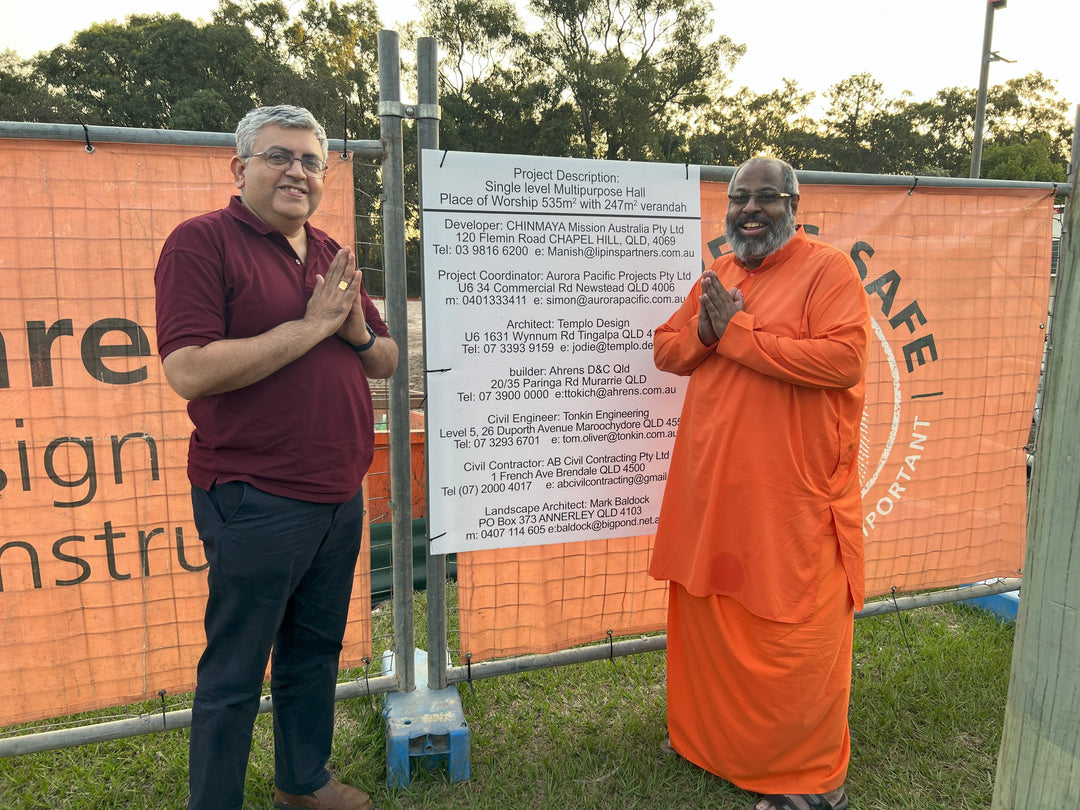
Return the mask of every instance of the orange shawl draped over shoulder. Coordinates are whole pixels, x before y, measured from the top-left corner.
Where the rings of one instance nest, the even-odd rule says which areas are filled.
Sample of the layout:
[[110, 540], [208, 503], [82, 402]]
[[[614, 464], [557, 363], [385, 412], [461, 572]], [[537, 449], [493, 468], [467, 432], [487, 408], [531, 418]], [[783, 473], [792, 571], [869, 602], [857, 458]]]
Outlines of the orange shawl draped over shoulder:
[[854, 603], [859, 608], [865, 596], [858, 455], [870, 327], [867, 299], [852, 260], [836, 248], [808, 239], [800, 227], [789, 243], [751, 270], [729, 253], [711, 265], [726, 289], [740, 288], [745, 308], [732, 318], [720, 340], [710, 347], [701, 344], [697, 330], [701, 281], [697, 281], [679, 309], [654, 334], [654, 357], [657, 369], [690, 377], [663, 499], [650, 571], [654, 578], [679, 582], [694, 596], [724, 595], [734, 598], [751, 613], [775, 621], [804, 622], [813, 609], [823, 543], [837, 536]]

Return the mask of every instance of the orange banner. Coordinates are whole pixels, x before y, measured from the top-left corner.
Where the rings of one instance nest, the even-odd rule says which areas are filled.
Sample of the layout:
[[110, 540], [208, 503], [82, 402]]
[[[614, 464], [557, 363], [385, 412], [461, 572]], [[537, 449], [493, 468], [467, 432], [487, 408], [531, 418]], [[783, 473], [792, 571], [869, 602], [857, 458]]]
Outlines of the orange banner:
[[[155, 355], [153, 268], [163, 238], [183, 219], [223, 206], [234, 189], [226, 166], [230, 149], [101, 144], [89, 155], [76, 143], [0, 139], [5, 196], [0, 197], [0, 669], [0, 726], [191, 690], [203, 641], [204, 561], [191, 517], [184, 458], [190, 426], [182, 402], [167, 388]], [[1044, 340], [1051, 254], [1051, 198], [1042, 191], [818, 186], [803, 187], [799, 219], [817, 237], [850, 253], [864, 278], [874, 324], [862, 473], [870, 595], [952, 585], [1021, 572], [1025, 519], [1025, 455]], [[664, 629], [666, 588], [646, 576], [651, 537], [459, 554], [460, 649], [474, 658], [547, 651], [616, 636]], [[344, 240], [353, 233], [350, 168], [335, 160], [316, 224]], [[371, 652], [368, 555], [362, 555], [342, 665], [353, 666]], [[702, 184], [704, 258], [723, 250], [724, 185]]]
[[[874, 339], [869, 369], [861, 465], [868, 596], [957, 585], [999, 576], [1016, 577], [1022, 573], [1026, 515], [1026, 455], [1046, 331], [1052, 243], [1052, 196], [1040, 190], [803, 185], [798, 218], [811, 235], [850, 254], [864, 282], [872, 315]], [[607, 637], [664, 629], [666, 618], [666, 583], [653, 582], [646, 574], [651, 537], [460, 554], [458, 558], [461, 652], [474, 660], [529, 652], [543, 653]], [[725, 184], [702, 184], [703, 263], [727, 250], [723, 232], [727, 205]]]
[[[205, 561], [191, 515], [185, 456], [191, 428], [183, 401], [169, 390], [156, 355], [153, 272], [159, 248], [174, 226], [186, 218], [224, 206], [235, 189], [227, 164], [233, 149], [102, 143], [89, 154], [80, 143], [0, 139], [0, 274], [0, 681], [0, 725], [50, 717], [192, 690], [204, 639]], [[353, 240], [351, 163], [332, 158], [322, 205], [313, 222], [344, 242]], [[342, 666], [358, 665], [370, 652], [370, 591], [367, 555], [361, 555]]]

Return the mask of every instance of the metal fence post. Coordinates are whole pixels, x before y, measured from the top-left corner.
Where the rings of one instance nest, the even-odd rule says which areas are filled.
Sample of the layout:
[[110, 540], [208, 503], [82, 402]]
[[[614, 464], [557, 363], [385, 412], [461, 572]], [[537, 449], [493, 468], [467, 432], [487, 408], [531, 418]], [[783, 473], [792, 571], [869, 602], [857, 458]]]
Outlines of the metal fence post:
[[382, 29], [378, 34], [380, 93], [379, 113], [381, 138], [385, 151], [383, 167], [383, 203], [384, 272], [386, 283], [386, 308], [388, 325], [398, 345], [402, 361], [389, 383], [389, 402], [388, 425], [389, 436], [392, 531], [393, 622], [394, 671], [398, 679], [399, 691], [408, 692], [415, 688], [414, 654], [413, 579], [411, 513], [412, 506], [409, 396], [407, 288], [405, 267], [402, 108], [400, 96], [400, 65], [398, 33]]
[[[428, 554], [426, 559], [427, 613], [428, 630], [427, 634], [428, 668], [427, 682], [432, 689], [441, 689], [447, 686], [447, 657], [446, 568], [446, 556]], [[418, 38], [417, 48], [418, 124], [418, 152], [417, 159], [419, 164], [419, 149], [439, 149], [438, 72], [438, 55], [436, 39], [429, 37]], [[425, 252], [421, 249], [421, 265]]]

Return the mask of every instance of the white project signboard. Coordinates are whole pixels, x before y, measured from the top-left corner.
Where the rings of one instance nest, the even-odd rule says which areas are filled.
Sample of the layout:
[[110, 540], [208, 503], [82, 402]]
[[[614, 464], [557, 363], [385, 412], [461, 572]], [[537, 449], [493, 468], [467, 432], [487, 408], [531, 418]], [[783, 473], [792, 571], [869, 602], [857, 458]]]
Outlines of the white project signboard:
[[433, 554], [649, 534], [654, 531], [682, 401], [683, 379], [656, 370], [652, 358], [652, 333], [680, 304], [700, 270], [700, 185], [696, 166], [427, 151], [421, 155], [427, 420], [428, 523]]

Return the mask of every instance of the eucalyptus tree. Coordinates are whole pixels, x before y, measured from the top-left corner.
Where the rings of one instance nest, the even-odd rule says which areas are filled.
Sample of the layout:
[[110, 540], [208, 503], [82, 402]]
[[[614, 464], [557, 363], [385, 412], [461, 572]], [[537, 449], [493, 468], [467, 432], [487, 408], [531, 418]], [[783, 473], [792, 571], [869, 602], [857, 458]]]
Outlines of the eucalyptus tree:
[[526, 51], [528, 35], [514, 4], [504, 0], [421, 0], [420, 30], [436, 38], [440, 49], [441, 142], [446, 148], [518, 154], [567, 155], [573, 121], [573, 110], [559, 93], [550, 76]]
[[867, 72], [853, 75], [830, 87], [825, 94], [830, 103], [821, 122], [822, 139], [820, 153], [807, 168], [867, 173], [911, 173], [923, 163], [923, 155], [927, 147], [924, 136], [912, 122], [910, 98], [890, 98], [885, 95], [882, 85]]
[[373, 0], [339, 3], [332, 0], [307, 0], [294, 17], [281, 0], [221, 0], [210, 24], [198, 24], [175, 14], [130, 15], [123, 23], [112, 21], [96, 23], [74, 35], [71, 41], [33, 59], [33, 75], [21, 78], [31, 91], [35, 80], [65, 99], [67, 107], [84, 122], [122, 126], [230, 131], [247, 110], [260, 104], [293, 103], [308, 107], [330, 129], [335, 124], [340, 137], [371, 137], [377, 133], [377, 62], [376, 37], [380, 24]]
[[46, 122], [69, 122], [74, 120], [74, 114], [64, 96], [49, 86], [30, 60], [20, 59], [15, 50], [0, 51], [0, 121]]
[[726, 74], [746, 50], [726, 36], [712, 36], [711, 4], [704, 0], [530, 0], [529, 6], [539, 25], [522, 43], [527, 54], [547, 72], [561, 104], [569, 104], [574, 113], [574, 132], [568, 149], [570, 155], [608, 159], [658, 159], [672, 152], [672, 140], [695, 115], [712, 104], [725, 84]]
[[[1037, 72], [988, 88], [985, 124], [986, 128], [981, 173], [984, 178], [1063, 181], [1067, 172], [1072, 128], [1066, 115], [1068, 104], [1057, 96], [1054, 83]], [[932, 99], [911, 104], [908, 112], [913, 129], [923, 137], [923, 162], [912, 171], [919, 173], [966, 177], [970, 168], [976, 105], [976, 91], [970, 88], [951, 87], [940, 90]]]
[[744, 87], [732, 95], [719, 97], [695, 119], [694, 129], [687, 137], [683, 159], [694, 163], [734, 166], [751, 156], [767, 154], [780, 158], [800, 168], [819, 155], [821, 137], [817, 133], [817, 124], [805, 113], [816, 94], [802, 91], [795, 80], [785, 79], [782, 87], [767, 93], [755, 93]]
[[1055, 82], [1043, 76], [1041, 72], [1037, 71], [1012, 80], [993, 86], [988, 93], [987, 131], [990, 137], [995, 138], [1001, 135], [1024, 138], [1045, 135], [1053, 142], [1064, 148], [1067, 144], [1072, 128], [1068, 118], [1069, 105], [1066, 101], [1058, 97]]
[[1068, 173], [1073, 127], [1068, 116], [1069, 104], [1057, 96], [1055, 84], [1037, 71], [993, 87], [988, 94], [987, 117], [987, 136], [984, 148], [981, 175], [987, 178], [1040, 180], [1054, 182], [1064, 182]]
[[215, 23], [245, 29], [256, 45], [258, 55], [249, 62], [250, 77], [259, 90], [259, 103], [291, 103], [306, 107], [322, 122], [332, 137], [369, 138], [378, 134], [377, 98], [378, 92], [377, 33], [381, 26], [374, 0], [339, 3], [332, 0], [307, 0], [293, 15], [282, 0], [221, 0], [213, 15]]
[[[251, 79], [259, 89], [258, 104], [288, 103], [306, 107], [321, 122], [331, 138], [371, 139], [379, 136], [378, 95], [379, 82], [377, 36], [381, 23], [373, 0], [339, 3], [334, 0], [307, 0], [297, 10], [278, 0], [220, 0], [213, 17], [216, 23], [244, 29], [251, 38], [258, 53], [248, 65]], [[381, 193], [377, 165], [358, 165], [353, 172], [356, 219], [356, 245], [358, 266], [381, 268]], [[383, 284], [382, 272], [365, 272], [365, 285], [372, 294], [382, 294]]]
[[924, 158], [923, 173], [959, 177], [966, 177], [969, 171], [972, 151], [976, 105], [976, 92], [973, 88], [949, 87], [938, 91], [932, 99], [913, 104], [910, 112], [914, 127], [919, 131], [931, 136]]
[[140, 127], [219, 130], [234, 125], [258, 95], [249, 67], [255, 49], [245, 29], [219, 24], [200, 26], [176, 14], [130, 15], [125, 22], [96, 23], [74, 35], [71, 41], [37, 57], [34, 62], [38, 75], [65, 98], [72, 112], [87, 123]]

